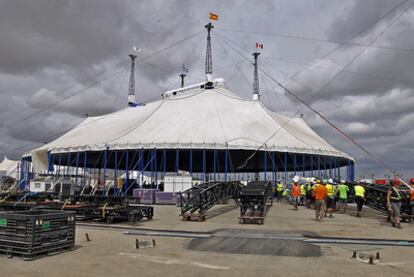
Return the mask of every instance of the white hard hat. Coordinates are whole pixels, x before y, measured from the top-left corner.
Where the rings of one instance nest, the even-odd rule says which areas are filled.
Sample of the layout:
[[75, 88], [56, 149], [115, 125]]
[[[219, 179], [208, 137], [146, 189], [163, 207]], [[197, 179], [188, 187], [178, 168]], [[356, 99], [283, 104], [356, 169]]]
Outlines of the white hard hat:
[[333, 184], [333, 179], [331, 177], [328, 181], [329, 184]]
[[346, 182], [344, 179], [340, 181], [341, 183], [345, 184]]
[[298, 177], [297, 175], [293, 177], [292, 181], [296, 183], [298, 183], [300, 179], [299, 176]]

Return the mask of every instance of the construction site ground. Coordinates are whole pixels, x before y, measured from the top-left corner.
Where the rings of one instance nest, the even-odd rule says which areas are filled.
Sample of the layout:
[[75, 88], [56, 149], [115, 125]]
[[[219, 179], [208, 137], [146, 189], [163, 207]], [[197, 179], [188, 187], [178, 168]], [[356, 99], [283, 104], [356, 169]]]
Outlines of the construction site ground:
[[[335, 214], [335, 218], [326, 218], [324, 222], [315, 222], [314, 211], [300, 206], [298, 211], [294, 211], [292, 206], [285, 203], [275, 203], [268, 212], [263, 225], [253, 224], [238, 224], [239, 211], [233, 202], [226, 205], [217, 205], [206, 214], [207, 220], [203, 222], [190, 222], [181, 220], [178, 207], [172, 206], [155, 206], [153, 221], [142, 221], [135, 224], [122, 223], [109, 226], [101, 222], [95, 226], [77, 226], [75, 250], [55, 255], [42, 257], [33, 261], [24, 261], [18, 258], [11, 259], [0, 255], [0, 276], [77, 276], [259, 276], [414, 276], [414, 247], [341, 244], [313, 244], [287, 240], [268, 239], [269, 235], [287, 237], [308, 234], [330, 237], [365, 238], [414, 240], [414, 223], [403, 223], [403, 229], [392, 228], [382, 213], [364, 207], [361, 219], [355, 216], [355, 207], [350, 206], [347, 214]], [[174, 230], [217, 233], [226, 235], [208, 238], [182, 238], [162, 236], [124, 235], [125, 230], [132, 232], [135, 230]], [[373, 264], [369, 264], [365, 256], [380, 254], [380, 259]], [[136, 238], [143, 243], [139, 249], [136, 248]], [[353, 251], [357, 251], [357, 258], [352, 258]], [[155, 246], [150, 245], [154, 238]], [[87, 233], [90, 240], [85, 239]]]

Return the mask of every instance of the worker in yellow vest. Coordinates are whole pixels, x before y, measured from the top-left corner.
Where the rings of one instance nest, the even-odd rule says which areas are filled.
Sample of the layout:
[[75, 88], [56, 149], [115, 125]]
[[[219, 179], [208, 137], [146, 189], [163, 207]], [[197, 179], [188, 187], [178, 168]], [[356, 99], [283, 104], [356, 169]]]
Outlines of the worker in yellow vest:
[[328, 212], [331, 219], [333, 216], [333, 211], [335, 207], [335, 201], [336, 193], [333, 182], [333, 179], [329, 179], [326, 185], [327, 193], [327, 209], [325, 213], [325, 217]]
[[307, 191], [306, 186], [308, 186], [304, 183], [300, 186], [301, 196], [301, 205], [303, 205], [307, 202], [306, 197]]
[[277, 202], [280, 202], [283, 196], [284, 187], [282, 183], [280, 182], [278, 182], [276, 188], [277, 198]]
[[358, 183], [358, 184], [354, 186], [355, 196], [355, 201], [357, 205], [357, 217], [361, 217], [361, 213], [363, 205], [365, 201], [365, 188]]

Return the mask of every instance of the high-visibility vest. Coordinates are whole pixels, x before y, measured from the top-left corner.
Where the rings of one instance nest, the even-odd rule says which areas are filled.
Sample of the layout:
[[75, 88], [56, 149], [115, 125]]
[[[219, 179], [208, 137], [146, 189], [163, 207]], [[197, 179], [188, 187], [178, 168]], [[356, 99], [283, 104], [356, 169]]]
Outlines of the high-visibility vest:
[[401, 201], [402, 198], [400, 192], [397, 188], [393, 187], [391, 188], [392, 192], [392, 195], [391, 193], [390, 199], [396, 201]]
[[301, 191], [301, 195], [306, 195], [306, 189], [305, 185], [301, 185], [300, 189]]
[[334, 189], [333, 185], [329, 184], [326, 185], [327, 192], [327, 196], [334, 196]]
[[354, 187], [355, 192], [355, 196], [364, 197], [365, 191], [365, 190], [362, 186], [358, 185]]
[[278, 192], [282, 192], [283, 190], [283, 184], [279, 183], [277, 185], [277, 190]]

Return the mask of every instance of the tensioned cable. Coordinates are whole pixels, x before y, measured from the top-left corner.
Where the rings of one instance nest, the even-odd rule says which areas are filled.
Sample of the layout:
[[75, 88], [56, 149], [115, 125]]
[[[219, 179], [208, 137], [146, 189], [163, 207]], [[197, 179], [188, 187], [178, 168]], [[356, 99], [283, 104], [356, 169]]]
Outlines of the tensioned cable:
[[[312, 107], [308, 104], [301, 98], [294, 93], [285, 86], [275, 79], [268, 73], [259, 66], [259, 70], [267, 76], [279, 86], [301, 103], [304, 105], [317, 115], [330, 126], [337, 131], [349, 141], [360, 148], [364, 152], [373, 159], [381, 165], [387, 170], [389, 170], [392, 174], [396, 175], [396, 172], [393, 170], [380, 159], [378, 158], [358, 143], [349, 135], [341, 129], [335, 125], [319, 112]], [[245, 56], [238, 50], [229, 43], [225, 41], [227, 45], [231, 47], [236, 52], [247, 60], [249, 59]], [[409, 0], [405, 0], [387, 14], [389, 14], [400, 6]], [[263, 145], [254, 152], [254, 154], [260, 149], [265, 145]], [[299, 109], [294, 115], [291, 119], [301, 110]], [[387, 28], [380, 33], [381, 36]], [[396, 21], [394, 21], [387, 27], [389, 27]], [[396, 18], [398, 19], [403, 13]], [[378, 38], [376, 36], [375, 40]], [[407, 9], [404, 13], [408, 10]], [[273, 135], [270, 139], [274, 136]]]
[[[107, 79], [114, 73], [116, 73], [120, 68], [124, 66], [125, 61], [123, 61], [115, 65], [114, 67], [112, 67], [117, 69], [113, 71], [106, 77], [93, 83], [85, 88], [83, 88], [77, 91], [73, 94], [69, 96], [65, 97], [60, 101], [47, 106], [45, 108], [30, 115], [9, 125], [1, 127], [0, 130], [7, 129], [13, 126], [31, 118], [53, 107], [70, 98], [79, 94], [82, 92]], [[202, 32], [203, 31], [200, 31], [187, 37], [181, 40], [159, 50], [139, 60], [138, 62], [142, 62], [153, 57], [182, 43], [192, 38]], [[94, 77], [98, 76], [103, 73], [101, 72], [95, 75], [94, 76]], [[63, 91], [67, 91], [77, 86], [74, 86], [69, 89]], [[91, 77], [86, 80], [93, 78]]]

